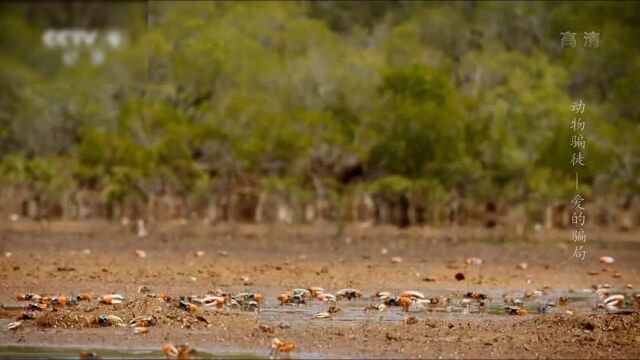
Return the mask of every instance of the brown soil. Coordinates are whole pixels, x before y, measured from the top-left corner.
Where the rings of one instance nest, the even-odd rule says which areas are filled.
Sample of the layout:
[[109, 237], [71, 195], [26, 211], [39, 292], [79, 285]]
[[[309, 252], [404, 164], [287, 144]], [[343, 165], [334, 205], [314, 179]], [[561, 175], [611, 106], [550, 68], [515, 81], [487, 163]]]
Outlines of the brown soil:
[[[517, 294], [545, 287], [555, 292], [578, 293], [597, 284], [610, 284], [614, 290], [629, 284], [639, 286], [640, 243], [636, 234], [593, 235], [585, 245], [587, 259], [583, 262], [570, 258], [574, 247], [565, 233], [540, 234], [525, 242], [500, 234], [465, 229], [453, 232], [429, 229], [398, 230], [387, 228], [350, 228], [338, 236], [334, 227], [205, 226], [192, 223], [151, 227], [150, 236], [140, 239], [128, 228], [98, 222], [90, 224], [57, 223], [53, 224], [0, 224], [0, 304], [17, 305], [15, 294], [29, 292], [47, 295], [120, 293], [128, 299], [122, 305], [105, 305], [92, 302], [40, 312], [16, 331], [5, 330], [20, 312], [0, 309], [0, 345], [80, 345], [89, 349], [103, 347], [160, 348], [164, 342], [186, 343], [195, 348], [248, 352], [267, 357], [272, 336], [296, 342], [295, 357], [528, 358], [640, 358], [640, 313], [612, 314], [591, 309], [570, 307], [550, 314], [518, 316], [428, 312], [411, 312], [419, 321], [411, 325], [403, 323], [400, 307], [350, 321], [341, 321], [345, 311], [323, 321], [310, 316], [325, 305], [279, 306], [274, 296], [294, 287], [320, 286], [331, 292], [346, 287], [360, 288], [367, 297], [379, 290], [419, 290], [427, 294], [451, 294], [456, 299], [469, 290], [494, 294], [493, 303], [501, 304], [502, 292]], [[175, 298], [221, 288], [233, 292], [251, 290], [266, 294], [265, 310], [257, 314], [232, 310], [187, 312], [175, 306], [176, 300], [166, 304], [137, 293], [140, 284]], [[102, 314], [115, 314], [127, 322], [136, 316], [156, 314], [160, 322], [142, 336], [125, 327], [99, 327], [94, 320]], [[357, 302], [338, 302], [343, 309], [361, 309], [373, 300], [362, 299]], [[616, 259], [605, 272], [597, 257], [610, 255]], [[484, 259], [481, 266], [469, 266], [463, 261], [472, 255]], [[148, 256], [141, 258], [134, 254], [135, 249], [145, 250]], [[465, 280], [456, 282], [455, 273], [465, 273]], [[263, 331], [260, 325], [270, 325], [275, 332]], [[524, 261], [528, 266], [524, 270], [516, 266]], [[402, 262], [392, 263], [392, 257], [400, 257]], [[205, 256], [193, 255], [201, 249]], [[429, 276], [439, 281], [425, 281]]]

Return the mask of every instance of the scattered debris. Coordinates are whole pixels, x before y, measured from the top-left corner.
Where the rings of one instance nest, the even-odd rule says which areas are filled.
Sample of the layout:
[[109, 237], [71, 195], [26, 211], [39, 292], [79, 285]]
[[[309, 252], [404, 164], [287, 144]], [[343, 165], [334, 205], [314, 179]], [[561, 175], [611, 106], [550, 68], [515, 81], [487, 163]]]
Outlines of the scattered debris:
[[469, 265], [481, 265], [482, 263], [483, 262], [481, 258], [477, 257], [469, 257], [471, 258], [467, 258], [465, 262]]
[[144, 258], [147, 256], [146, 251], [142, 250], [135, 250], [134, 253], [137, 257]]
[[599, 257], [599, 263], [611, 264], [615, 261], [613, 257], [609, 256], [603, 256]]
[[414, 316], [408, 315], [403, 318], [403, 323], [407, 325], [409, 325], [416, 324], [418, 321], [416, 317]]

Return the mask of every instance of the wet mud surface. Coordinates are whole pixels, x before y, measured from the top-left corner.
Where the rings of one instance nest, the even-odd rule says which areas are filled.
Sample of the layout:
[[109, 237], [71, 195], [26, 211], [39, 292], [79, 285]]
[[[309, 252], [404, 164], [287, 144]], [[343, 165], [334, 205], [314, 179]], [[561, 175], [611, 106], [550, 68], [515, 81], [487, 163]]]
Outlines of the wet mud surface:
[[[200, 357], [268, 357], [272, 337], [295, 342], [294, 358], [338, 357], [474, 358], [640, 358], [640, 317], [635, 299], [640, 283], [640, 241], [604, 239], [588, 243], [586, 261], [571, 259], [572, 248], [569, 239], [502, 240], [495, 236], [484, 239], [463, 236], [457, 239], [426, 231], [348, 231], [341, 235], [322, 227], [293, 231], [275, 227], [207, 227], [188, 224], [151, 230], [148, 237], [140, 238], [126, 227], [88, 224], [74, 227], [4, 227], [0, 233], [0, 304], [0, 357], [22, 353], [40, 354], [56, 348], [71, 354], [80, 348], [119, 357], [129, 354], [158, 357], [163, 343], [186, 344], [200, 351]], [[219, 288], [232, 293], [251, 291], [265, 295], [258, 312], [234, 308], [185, 310], [179, 307], [179, 297], [202, 296]], [[351, 287], [362, 291], [361, 299], [337, 301], [340, 311], [325, 320], [313, 317], [331, 306], [316, 299], [300, 305], [280, 305], [275, 296], [290, 289], [320, 286], [333, 295], [340, 289]], [[29, 301], [18, 301], [15, 296], [26, 292], [49, 296], [92, 294], [93, 301], [29, 311], [34, 316], [13, 331], [6, 328], [22, 314]], [[428, 298], [441, 300], [435, 305], [411, 305], [408, 312], [391, 305], [382, 311], [365, 311], [365, 307], [383, 302], [372, 295], [381, 290], [397, 295], [406, 290], [418, 290]], [[155, 316], [158, 322], [142, 334], [135, 334], [128, 321], [145, 314]], [[606, 289], [607, 295], [624, 295], [624, 303], [615, 309], [602, 307], [603, 297], [595, 289]], [[523, 302], [520, 307], [528, 311], [521, 316], [505, 313], [504, 294]], [[124, 295], [123, 304], [102, 304], [94, 299], [112, 293]], [[126, 326], [105, 326], [97, 321], [101, 315], [112, 315], [122, 319]], [[138, 290], [144, 284], [151, 293], [164, 293], [173, 299], [163, 302]], [[599, 263], [598, 256], [611, 256], [616, 260], [612, 264]], [[481, 301], [465, 296], [471, 291], [487, 296]], [[480, 265], [469, 264], [466, 260], [471, 257], [483, 259]], [[464, 273], [464, 280], [455, 280], [456, 273]], [[143, 250], [147, 256], [141, 257], [134, 251]]]

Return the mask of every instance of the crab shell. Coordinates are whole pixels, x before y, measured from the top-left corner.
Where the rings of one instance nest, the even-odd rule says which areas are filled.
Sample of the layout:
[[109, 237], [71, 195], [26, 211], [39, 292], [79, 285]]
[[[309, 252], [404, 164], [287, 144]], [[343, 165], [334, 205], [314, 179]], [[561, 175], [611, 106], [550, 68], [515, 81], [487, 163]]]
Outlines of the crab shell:
[[528, 311], [526, 309], [520, 308], [517, 311], [517, 315], [520, 316], [524, 316], [528, 314]]
[[178, 353], [178, 350], [173, 344], [169, 343], [165, 343], [163, 346], [162, 350], [164, 354], [168, 357], [177, 357]]
[[280, 294], [276, 297], [278, 301], [280, 301], [281, 304], [289, 303], [291, 300], [291, 296], [288, 294]]
[[77, 300], [86, 301], [90, 301], [92, 298], [91, 294], [87, 293], [84, 293], [77, 296]]
[[400, 306], [402, 307], [404, 311], [408, 311], [409, 306], [412, 304], [412, 299], [408, 297], [400, 297], [397, 302], [398, 306]]

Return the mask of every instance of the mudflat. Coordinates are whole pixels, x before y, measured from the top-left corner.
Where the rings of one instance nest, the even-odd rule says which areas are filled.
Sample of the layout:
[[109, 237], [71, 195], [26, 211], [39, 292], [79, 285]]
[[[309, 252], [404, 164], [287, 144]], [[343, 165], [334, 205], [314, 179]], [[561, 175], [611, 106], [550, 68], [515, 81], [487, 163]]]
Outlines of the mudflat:
[[[219, 354], [248, 354], [267, 358], [273, 337], [296, 343], [292, 358], [342, 357], [449, 358], [640, 358], [640, 314], [635, 300], [640, 282], [640, 244], [638, 234], [599, 232], [586, 242], [587, 257], [583, 262], [571, 257], [574, 245], [563, 231], [543, 233], [523, 239], [494, 232], [470, 229], [444, 230], [347, 227], [339, 233], [333, 225], [300, 226], [204, 225], [196, 221], [150, 226], [149, 236], [140, 238], [128, 227], [103, 222], [87, 223], [25, 223], [0, 223], [0, 304], [0, 349], [18, 346], [75, 347], [100, 353], [100, 349], [161, 349], [164, 343], [187, 344], [194, 349]], [[217, 289], [230, 293], [249, 291], [264, 295], [258, 312], [232, 308], [184, 310], [179, 305], [179, 297], [202, 296]], [[324, 319], [313, 318], [316, 313], [326, 312], [331, 305], [314, 299], [299, 305], [281, 305], [276, 296], [293, 288], [321, 287], [331, 295], [344, 288], [360, 289], [362, 298], [337, 301], [340, 311]], [[17, 300], [15, 295], [27, 293], [49, 296], [91, 294], [93, 300], [36, 311], [14, 331], [6, 327], [25, 311], [18, 308], [30, 302]], [[401, 307], [387, 306], [383, 311], [364, 309], [384, 302], [373, 295], [381, 290], [397, 295], [406, 290], [422, 291], [426, 298], [440, 299], [438, 304], [423, 306], [413, 303], [405, 313]], [[155, 316], [158, 322], [142, 334], [135, 334], [128, 321], [145, 314]], [[625, 296], [625, 303], [614, 311], [602, 306], [603, 298], [595, 289]], [[520, 300], [527, 314], [511, 315], [505, 311], [504, 294]], [[103, 326], [96, 321], [100, 315], [115, 315], [125, 322], [127, 326]], [[122, 294], [123, 304], [102, 304], [95, 300], [106, 294]], [[164, 302], [148, 294], [161, 292], [172, 299]], [[614, 263], [600, 263], [599, 256], [612, 256]], [[467, 295], [474, 292], [487, 297], [481, 302]], [[456, 280], [457, 273], [464, 274], [464, 280]]]

